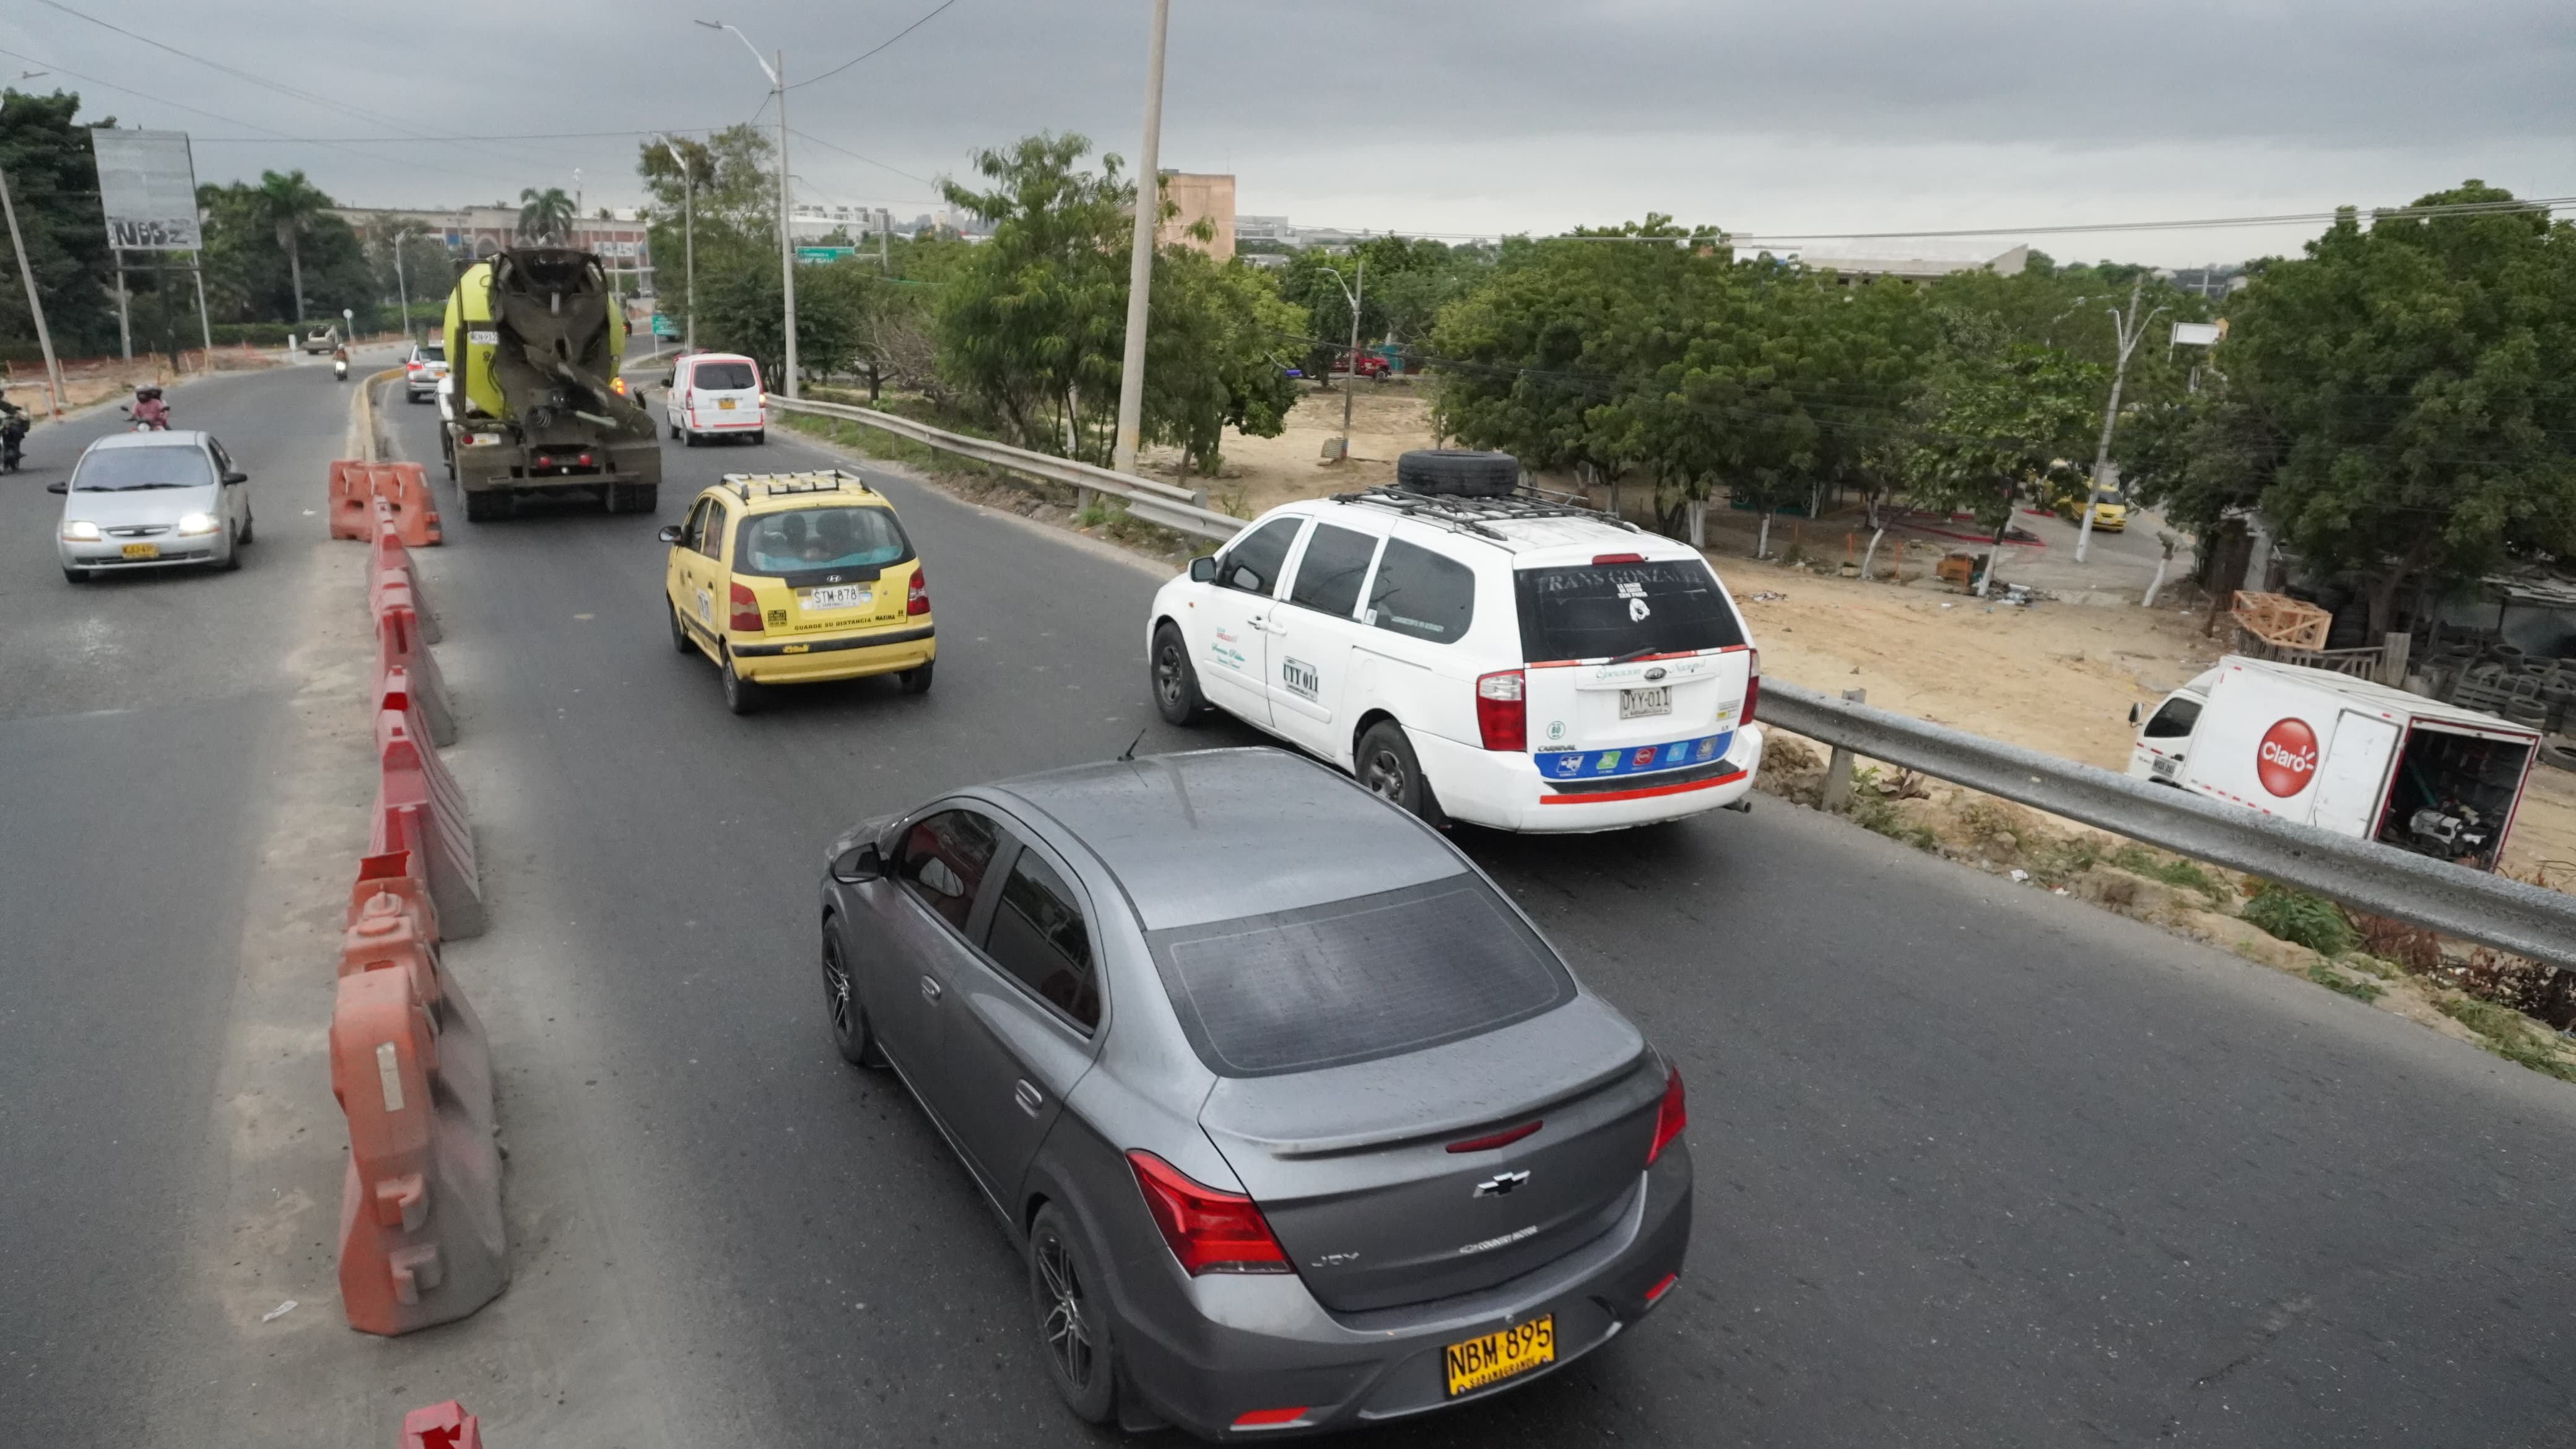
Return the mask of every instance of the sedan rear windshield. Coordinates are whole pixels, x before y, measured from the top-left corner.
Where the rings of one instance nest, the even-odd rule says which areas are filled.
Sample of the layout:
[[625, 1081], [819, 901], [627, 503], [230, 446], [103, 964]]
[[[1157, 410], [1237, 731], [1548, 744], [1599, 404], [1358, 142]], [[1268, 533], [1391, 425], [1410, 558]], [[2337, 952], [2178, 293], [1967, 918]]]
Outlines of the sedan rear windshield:
[[715, 391], [748, 390], [756, 386], [752, 365], [744, 362], [715, 362], [697, 364], [692, 371], [693, 386], [699, 389]]
[[1735, 646], [1746, 642], [1739, 621], [1707, 565], [1698, 559], [1525, 569], [1515, 575], [1525, 661], [1536, 663], [1681, 653]]
[[1410, 1052], [1483, 1034], [1546, 1012], [1574, 997], [1575, 985], [1556, 957], [1482, 880], [1462, 874], [1429, 883], [1290, 911], [1150, 933], [1148, 943], [1185, 1032], [1205, 1064], [1220, 1075], [1246, 1077], [1316, 1070]]
[[191, 488], [212, 485], [215, 480], [209, 461], [199, 447], [173, 445], [105, 449], [90, 453], [79, 465], [72, 487], [82, 491], [119, 491], [156, 488]]
[[878, 569], [911, 557], [911, 545], [890, 509], [871, 507], [818, 507], [750, 516], [742, 522], [737, 541], [735, 572], [751, 574], [782, 575], [824, 570]]

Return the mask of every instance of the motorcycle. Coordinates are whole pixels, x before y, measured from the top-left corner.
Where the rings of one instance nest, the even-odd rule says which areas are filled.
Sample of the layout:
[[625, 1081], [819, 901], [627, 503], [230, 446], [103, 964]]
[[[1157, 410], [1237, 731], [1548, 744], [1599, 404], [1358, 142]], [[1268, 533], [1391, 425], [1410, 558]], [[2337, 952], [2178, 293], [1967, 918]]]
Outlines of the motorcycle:
[[336, 381], [346, 381], [348, 374], [348, 361], [344, 358], [335, 358], [333, 364], [334, 377]]

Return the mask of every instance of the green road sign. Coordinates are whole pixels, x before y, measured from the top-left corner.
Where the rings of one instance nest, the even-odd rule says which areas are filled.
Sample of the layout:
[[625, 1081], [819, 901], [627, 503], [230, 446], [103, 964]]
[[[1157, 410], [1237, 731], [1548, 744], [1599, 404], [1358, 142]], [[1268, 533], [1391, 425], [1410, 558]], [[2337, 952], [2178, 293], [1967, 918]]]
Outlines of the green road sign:
[[843, 246], [797, 246], [794, 250], [796, 260], [802, 264], [825, 264], [853, 253], [854, 248]]

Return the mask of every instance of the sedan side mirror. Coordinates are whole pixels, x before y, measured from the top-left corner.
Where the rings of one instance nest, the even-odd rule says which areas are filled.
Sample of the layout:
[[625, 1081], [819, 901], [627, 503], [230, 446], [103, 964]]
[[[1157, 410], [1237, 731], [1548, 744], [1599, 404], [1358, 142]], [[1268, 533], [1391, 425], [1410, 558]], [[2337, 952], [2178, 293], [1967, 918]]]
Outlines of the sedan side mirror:
[[2141, 705], [2133, 703], [2128, 713], [2128, 723], [2134, 727], [2140, 724], [2142, 719]]
[[1195, 583], [1213, 583], [1217, 576], [1217, 561], [1214, 555], [1192, 558], [1189, 563], [1189, 579]]
[[235, 471], [223, 474], [221, 480], [224, 485], [237, 485], [246, 483], [248, 479], [245, 473]]
[[49, 494], [64, 495], [69, 491], [67, 480], [60, 480], [47, 484], [46, 490]]
[[657, 533], [657, 537], [662, 543], [677, 545], [682, 539], [682, 528], [678, 525], [668, 525], [661, 528]]
[[851, 847], [834, 858], [830, 870], [834, 879], [846, 884], [856, 884], [881, 878], [884, 874], [883, 861], [875, 841], [865, 841]]

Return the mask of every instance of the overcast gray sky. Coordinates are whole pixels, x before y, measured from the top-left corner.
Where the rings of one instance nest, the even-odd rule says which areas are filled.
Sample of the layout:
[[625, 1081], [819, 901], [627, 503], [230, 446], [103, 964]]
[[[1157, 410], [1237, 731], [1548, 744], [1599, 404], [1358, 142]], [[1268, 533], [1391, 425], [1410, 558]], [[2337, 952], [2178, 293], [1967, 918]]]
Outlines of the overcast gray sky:
[[[2567, 0], [2168, 0], [2161, 4], [2019, 0], [1824, 0], [1755, 6], [1663, 0], [1303, 0], [1293, 5], [1174, 0], [1162, 164], [1237, 174], [1240, 210], [1309, 224], [1436, 233], [1544, 231], [1662, 211], [1744, 233], [1872, 232], [2255, 215], [2401, 203], [2472, 176], [2529, 196], [2576, 196], [2576, 15]], [[326, 6], [291, 0], [61, 0], [257, 81], [155, 49], [37, 0], [8, 0], [0, 76], [54, 66], [21, 88], [78, 87], [91, 117], [192, 131], [201, 181], [299, 167], [344, 202], [452, 206], [580, 180], [590, 206], [638, 201], [632, 137], [479, 143], [305, 140], [705, 128], [751, 118], [768, 85], [740, 43], [690, 20], [732, 20], [764, 47], [785, 47], [791, 82], [859, 55], [932, 10], [939, 0], [634, 0], [621, 4], [454, 0], [419, 6]], [[1138, 143], [1148, 0], [961, 0], [873, 59], [790, 94], [791, 125], [835, 147], [795, 141], [800, 199], [885, 205], [907, 218], [936, 204], [926, 178], [966, 169], [969, 152], [1041, 129], [1076, 130], [1129, 157]], [[1819, 255], [1983, 255], [2026, 239], [2064, 260], [2107, 256], [2177, 265], [2294, 250], [2314, 226], [2246, 230], [1809, 243]]]

